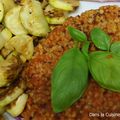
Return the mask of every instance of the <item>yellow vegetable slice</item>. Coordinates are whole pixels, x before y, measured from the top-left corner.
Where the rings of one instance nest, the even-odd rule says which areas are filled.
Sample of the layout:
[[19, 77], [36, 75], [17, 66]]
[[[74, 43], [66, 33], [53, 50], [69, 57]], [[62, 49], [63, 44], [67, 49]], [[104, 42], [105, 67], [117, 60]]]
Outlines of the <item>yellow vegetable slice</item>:
[[0, 115], [2, 115], [5, 111], [5, 107], [0, 107]]
[[16, 6], [16, 3], [15, 5], [14, 0], [0, 0], [1, 3], [3, 3], [5, 11], [5, 13], [11, 9], [12, 8]]
[[0, 54], [0, 62], [4, 61], [4, 59]]
[[19, 54], [15, 51], [10, 52], [7, 56], [6, 59], [7, 60], [9, 60], [13, 58], [13, 57], [17, 57], [18, 55]]
[[16, 2], [17, 4], [22, 6], [29, 3], [30, 2], [32, 1], [30, 0], [16, 0]]
[[16, 117], [20, 115], [23, 111], [25, 107], [28, 97], [28, 95], [24, 93], [22, 95], [17, 98], [17, 100], [10, 104], [10, 107], [9, 105], [6, 111], [12, 115], [14, 117]]
[[19, 15], [21, 8], [21, 6], [16, 6], [18, 7], [15, 7], [7, 12], [6, 16], [5, 17], [5, 24], [6, 26], [14, 35], [27, 34], [27, 32], [23, 26], [20, 20], [20, 16]]
[[2, 21], [4, 13], [4, 8], [2, 3], [0, 1], [0, 23]]
[[0, 33], [0, 48], [1, 50], [4, 46], [5, 42], [11, 38], [12, 37], [12, 33], [6, 28], [4, 28]]
[[1, 54], [5, 59], [12, 51], [11, 50], [4, 48], [2, 48], [1, 53]]
[[11, 85], [15, 80], [18, 75], [22, 69], [23, 64], [21, 60], [18, 55], [13, 55], [15, 56], [10, 55], [12, 56], [8, 58], [10, 59], [5, 59], [4, 61], [0, 62], [0, 87], [5, 87]]
[[6, 49], [13, 50], [15, 49], [18, 53], [22, 54], [22, 56], [24, 56], [27, 60], [31, 59], [32, 56], [34, 51], [33, 41], [32, 37], [31, 37], [27, 35], [23, 34], [24, 35], [18, 35], [13, 37], [9, 40], [6, 42], [5, 47]]
[[46, 16], [46, 19], [49, 24], [54, 24], [52, 25], [59, 24], [63, 24], [66, 19], [65, 17], [52, 17]]
[[20, 80], [16, 82], [19, 82], [15, 84], [14, 82], [15, 86], [13, 88], [13, 86], [9, 88], [8, 92], [6, 93], [5, 91], [5, 93], [0, 95], [0, 108], [1, 108], [9, 104], [16, 99], [23, 93], [26, 88], [25, 81], [24, 80]]
[[73, 9], [72, 5], [69, 3], [59, 0], [49, 0], [49, 4], [54, 7], [58, 9], [64, 10], [67, 11], [72, 11]]
[[23, 25], [28, 31], [29, 33], [35, 36], [46, 36], [46, 35], [49, 31], [49, 27], [47, 22], [43, 14], [43, 12], [42, 7], [40, 2], [35, 0], [31, 0], [31, 1], [24, 5], [23, 6], [20, 13], [20, 18]]

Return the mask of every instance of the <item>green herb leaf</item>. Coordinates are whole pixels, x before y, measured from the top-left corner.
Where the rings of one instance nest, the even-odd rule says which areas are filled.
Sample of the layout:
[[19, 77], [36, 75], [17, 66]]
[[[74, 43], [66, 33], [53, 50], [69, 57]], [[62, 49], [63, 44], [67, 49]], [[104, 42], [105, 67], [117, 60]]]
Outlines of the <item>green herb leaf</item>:
[[59, 61], [54, 70], [52, 76], [52, 92], [51, 94], [52, 104], [54, 112], [61, 112], [68, 108], [69, 107], [81, 97], [87, 86], [88, 72], [88, 68], [86, 60], [84, 56], [79, 50], [78, 48], [73, 48], [64, 53], [64, 54]]
[[77, 41], [82, 42], [87, 40], [87, 35], [86, 37], [85, 33], [82, 32], [77, 29], [74, 28], [70, 26], [69, 25], [68, 30], [69, 32], [72, 38], [72, 39]]
[[116, 41], [118, 42], [114, 42], [111, 46], [110, 49], [112, 53], [114, 53], [118, 55], [120, 55], [120, 41]]
[[98, 28], [94, 28], [91, 32], [91, 34], [90, 32], [91, 39], [97, 48], [101, 49], [102, 50], [109, 50], [110, 46], [110, 38], [102, 29]]
[[94, 52], [90, 54], [89, 60], [88, 64], [89, 62], [89, 68], [92, 75], [94, 79], [98, 84], [107, 89], [114, 91], [120, 92], [120, 56], [118, 56], [109, 52], [105, 52], [101, 51], [103, 52], [99, 51], [101, 52]]
[[91, 42], [87, 41], [85, 42], [84, 42], [83, 46], [81, 52], [82, 50], [82, 52], [85, 56], [87, 59], [89, 55], [88, 54], [89, 47], [90, 43]]

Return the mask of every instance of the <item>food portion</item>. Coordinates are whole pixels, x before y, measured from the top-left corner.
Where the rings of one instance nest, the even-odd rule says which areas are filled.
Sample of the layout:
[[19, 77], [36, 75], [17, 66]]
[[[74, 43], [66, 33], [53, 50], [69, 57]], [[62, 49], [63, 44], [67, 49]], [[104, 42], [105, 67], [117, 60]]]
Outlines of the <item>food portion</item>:
[[33, 38], [27, 35], [21, 34], [23, 35], [17, 35], [13, 37], [7, 41], [4, 47], [6, 47], [4, 48], [11, 51], [15, 51], [14, 50], [20, 54], [20, 57], [23, 57], [27, 60], [31, 59], [33, 55], [34, 51]]
[[[26, 105], [27, 100], [28, 98], [28, 94], [24, 92], [26, 92], [26, 86], [25, 82], [26, 81], [22, 82], [20, 75], [26, 63], [27, 62], [31, 59], [32, 59], [34, 52], [34, 47], [38, 44], [41, 39], [45, 38], [48, 34], [56, 25], [61, 24], [65, 21], [68, 16], [67, 14], [72, 11], [70, 11], [62, 10], [53, 6], [50, 5], [50, 1], [46, 0], [0, 0], [0, 115], [2, 115], [5, 111], [5, 116], [8, 113], [15, 117], [20, 115], [23, 111]], [[79, 1], [76, 2], [78, 3], [76, 6], [72, 6], [72, 3], [67, 3], [67, 1], [62, 2], [63, 5], [69, 4], [70, 5], [74, 8], [78, 7], [79, 5]], [[52, 19], [51, 16], [51, 8], [52, 10]], [[21, 86], [22, 83], [24, 87]], [[71, 10], [74, 11], [75, 9]], [[53, 0], [52, 3], [54, 3]]]
[[29, 33], [35, 36], [46, 36], [49, 31], [49, 27], [47, 22], [43, 14], [43, 12], [42, 8], [41, 3], [35, 0], [31, 0], [29, 3], [29, 1], [23, 5], [23, 6], [20, 13], [20, 18], [23, 25]]
[[6, 28], [3, 28], [0, 33], [0, 50], [3, 48], [7, 40], [8, 40], [12, 37], [12, 33]]
[[51, 26], [56, 25], [58, 25], [64, 23], [67, 18], [69, 13], [75, 11], [78, 6], [79, 6], [80, 2], [79, 0], [74, 0], [76, 1], [70, 0], [43, 0], [42, 4], [44, 12], [45, 18], [46, 16], [47, 21]]
[[21, 6], [16, 6], [18, 7], [15, 7], [8, 11], [6, 15], [5, 16], [5, 21], [4, 19], [5, 25], [14, 35], [27, 34], [27, 29], [26, 31], [22, 24], [19, 17], [21, 17], [19, 15], [21, 10]]
[[[31, 61], [27, 64], [27, 66], [22, 74], [22, 79], [26, 80], [27, 82], [27, 92], [29, 95], [26, 107], [23, 113], [22, 112], [22, 116], [26, 120], [34, 119], [39, 120], [39, 119], [44, 120], [44, 119], [59, 120], [57, 119], [64, 120], [77, 120], [82, 119], [80, 120], [85, 120], [89, 119], [89, 113], [95, 113], [93, 112], [100, 113], [100, 112], [107, 113], [105, 112], [110, 113], [114, 112], [119, 113], [120, 111], [120, 106], [118, 101], [120, 101], [120, 95], [119, 93], [110, 91], [101, 87], [95, 82], [91, 76], [89, 76], [89, 83], [85, 92], [83, 96], [76, 102], [70, 107], [65, 110], [64, 112], [58, 113], [53, 112], [53, 108], [51, 102], [51, 75], [53, 74], [53, 70], [63, 54], [68, 50], [72, 48], [73, 48], [73, 40], [70, 35], [67, 28], [69, 26], [71, 26], [78, 29], [78, 30], [82, 31], [86, 34], [90, 41], [90, 47], [89, 51], [94, 52], [98, 50], [97, 43], [90, 40], [90, 33], [92, 29], [96, 27], [101, 29], [110, 36], [110, 43], [115, 42], [120, 40], [120, 7], [114, 6], [107, 6], [105, 7], [101, 7], [100, 9], [96, 10], [91, 10], [84, 13], [80, 16], [74, 17], [76, 18], [71, 17], [62, 25], [57, 27], [51, 32], [47, 38], [47, 39], [41, 41], [39, 45], [35, 48], [35, 54]], [[102, 45], [104, 45], [103, 49], [107, 50], [111, 46], [104, 44]], [[110, 49], [115, 52], [115, 48], [114, 43]], [[90, 119], [96, 119], [101, 120], [101, 116], [94, 118], [93, 117]], [[85, 46], [83, 51], [87, 50], [86, 48], [89, 44], [89, 43]], [[71, 96], [74, 91], [76, 87], [72, 89]], [[63, 89], [62, 85], [59, 89], [63, 90]], [[112, 120], [112, 118], [108, 117], [109, 120]], [[83, 37], [81, 38], [87, 40], [85, 39], [87, 38]], [[81, 47], [82, 43], [81, 45], [78, 45], [78, 47]], [[65, 81], [68, 82], [70, 85], [69, 81]], [[110, 57], [112, 56], [107, 56]]]
[[[54, 120], [63, 119], [79, 120], [77, 119], [85, 120], [89, 118], [89, 113], [93, 112], [119, 112], [120, 106], [113, 104], [120, 100], [120, 94], [114, 92], [120, 92], [119, 79], [119, 64], [120, 56], [119, 52], [120, 48], [119, 46], [120, 42], [118, 42], [120, 38], [120, 8], [116, 6], [110, 6], [102, 7], [97, 10], [91, 10], [84, 13], [80, 16], [74, 17], [76, 18], [71, 17], [64, 23], [67, 17], [69, 12], [74, 11], [77, 6], [79, 6], [79, 1], [67, 0], [59, 1], [61, 0], [14, 0], [16, 1], [10, 0], [7, 5], [7, 1], [1, 0], [0, 3], [0, 43], [0, 90], [0, 114], [7, 112], [14, 117], [21, 116], [26, 120], [34, 119], [39, 120], [49, 119]], [[34, 49], [35, 41], [40, 44]], [[48, 34], [52, 28], [54, 30], [48, 36]], [[63, 23], [63, 25], [53, 28], [57, 25]], [[109, 98], [110, 102], [106, 102]], [[38, 39], [43, 38], [41, 41]], [[91, 76], [89, 76], [89, 70]]]
[[68, 51], [61, 57], [54, 70], [53, 71], [51, 81], [51, 101], [53, 110], [55, 113], [59, 113], [64, 111], [67, 109], [74, 103], [78, 100], [80, 99], [80, 98], [83, 94], [88, 84], [88, 68], [87, 61], [85, 57], [82, 53], [78, 48], [74, 47], [75, 48], [72, 48]]
[[[108, 34], [105, 33], [102, 29], [97, 27], [93, 28], [90, 32], [90, 38], [86, 37], [85, 33], [80, 31], [79, 30], [69, 26], [67, 28], [71, 37], [74, 41], [73, 47], [65, 52], [60, 59], [54, 69], [52, 73], [51, 82], [51, 100], [53, 111], [56, 113], [62, 112], [69, 108], [72, 105], [78, 100], [81, 98], [85, 91], [86, 87], [88, 84], [88, 72], [92, 73], [91, 74], [91, 77], [102, 87], [109, 90], [113, 91], [120, 92], [120, 65], [119, 67], [120, 59], [120, 54], [116, 51], [120, 51], [120, 46], [119, 48], [120, 41], [118, 42], [111, 43], [111, 39]], [[91, 41], [94, 46], [99, 50], [93, 52], [89, 51], [89, 46]]]
[[[1, 0], [0, 3], [0, 22], [4, 23], [4, 27], [8, 28], [12, 34], [16, 35], [25, 34], [30, 34], [34, 36], [43, 37], [45, 37], [50, 31], [50, 25], [62, 24], [68, 16], [69, 11], [74, 11], [79, 5], [79, 0], [77, 0], [75, 5], [70, 1], [61, 1], [57, 0], [53, 1], [41, 0], [43, 1], [31, 0], [11, 0], [8, 2], [5, 0]], [[68, 8], [71, 6], [72, 9], [70, 10], [68, 9], [66, 12], [66, 8]], [[55, 6], [60, 6], [58, 5], [62, 5], [62, 9]], [[4, 16], [4, 20], [3, 18]]]
[[10, 105], [7, 109], [6, 111], [12, 115], [14, 117], [16, 117], [21, 114], [25, 107], [28, 97], [28, 95], [24, 93], [18, 97], [17, 100], [16, 100], [12, 103]]
[[4, 12], [3, 4], [1, 2], [0, 5], [0, 22], [1, 22], [3, 18]]
[[17, 5], [15, 4], [14, 0], [0, 0], [0, 4], [1, 2], [3, 4], [5, 13], [9, 11], [11, 9]]
[[[12, 85], [9, 87], [8, 86], [8, 91], [7, 92], [5, 91], [2, 92], [0, 98], [0, 106], [3, 107], [7, 107], [5, 106], [9, 104], [18, 98], [24, 91], [26, 88], [25, 81], [21, 80], [20, 80], [18, 81], [17, 81]], [[4, 97], [3, 95], [4, 93]]]
[[19, 57], [18, 55], [14, 55], [12, 56], [11, 57], [11, 58], [4, 60], [0, 62], [0, 87], [3, 87], [8, 86], [16, 79], [22, 68], [23, 63], [22, 62], [22, 61]]
[[73, 9], [72, 4], [70, 4], [66, 2], [58, 0], [49, 0], [49, 4], [54, 7], [58, 9], [69, 11], [72, 11]]

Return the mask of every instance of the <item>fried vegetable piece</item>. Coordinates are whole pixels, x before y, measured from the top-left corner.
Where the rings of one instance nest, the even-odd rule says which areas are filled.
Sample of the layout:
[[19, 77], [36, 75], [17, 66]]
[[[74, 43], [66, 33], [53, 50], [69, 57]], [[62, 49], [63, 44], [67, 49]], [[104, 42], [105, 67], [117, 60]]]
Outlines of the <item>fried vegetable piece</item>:
[[43, 12], [42, 7], [40, 2], [35, 0], [30, 0], [27, 4], [23, 5], [23, 6], [20, 13], [20, 18], [23, 25], [28, 31], [29, 33], [35, 36], [46, 36], [46, 35], [49, 31], [49, 27], [47, 22], [43, 14]]
[[24, 5], [31, 1], [32, 0], [14, 0], [16, 4], [23, 6]]
[[4, 59], [0, 54], [0, 62], [4, 61]]
[[4, 13], [4, 8], [2, 3], [0, 1], [0, 23], [2, 21]]
[[62, 24], [66, 19], [65, 11], [58, 9], [57, 9], [50, 5], [47, 5], [44, 9], [44, 13], [47, 21], [48, 23], [53, 25]]
[[9, 60], [18, 55], [19, 54], [15, 51], [10, 52], [7, 56], [6, 59], [7, 60]]
[[44, 9], [44, 14], [45, 16], [54, 17], [61, 17], [65, 16], [65, 11], [58, 9], [57, 9], [50, 5], [47, 5]]
[[14, 1], [15, 0], [0, 0], [1, 4], [2, 2], [4, 6], [5, 13], [11, 9], [12, 8], [16, 6], [16, 5]]
[[52, 17], [46, 16], [47, 21], [49, 24], [53, 24], [53, 25], [57, 24], [61, 24], [65, 22], [64, 21], [67, 19], [64, 17]]
[[11, 50], [11, 51], [15, 49], [18, 53], [25, 57], [27, 60], [31, 59], [32, 55], [33, 55], [34, 49], [33, 41], [32, 37], [29, 36], [24, 34], [25, 35], [18, 35], [13, 37], [6, 42], [5, 47], [6, 49]]
[[11, 38], [12, 37], [12, 33], [6, 28], [4, 28], [0, 33], [0, 48], [1, 50], [4, 46], [5, 42]]
[[0, 61], [0, 87], [10, 86], [8, 85], [10, 84], [14, 81], [21, 70], [22, 68], [22, 63], [21, 59], [17, 56], [13, 56], [11, 59], [2, 61], [1, 63]]
[[1, 53], [1, 54], [5, 59], [12, 51], [11, 50], [4, 48], [2, 48]]
[[23, 26], [20, 20], [20, 16], [19, 15], [21, 8], [21, 6], [17, 6], [8, 11], [6, 15], [5, 16], [5, 21], [4, 19], [6, 27], [15, 35], [26, 34], [27, 34], [27, 32], [25, 28]]
[[5, 28], [3, 24], [0, 24], [0, 32]]
[[63, 1], [68, 3], [71, 4], [74, 9], [78, 7], [80, 4], [80, 0], [63, 0]]
[[2, 94], [0, 94], [0, 107], [3, 107], [9, 104], [15, 100], [23, 93], [26, 88], [25, 81], [23, 80], [19, 80], [17, 81], [14, 83], [12, 83], [14, 84], [10, 86], [7, 92], [5, 92]]
[[39, 0], [41, 3], [43, 9], [46, 8], [44, 7], [48, 5], [48, 0]]
[[49, 4], [54, 7], [58, 9], [59, 9], [67, 11], [72, 11], [73, 9], [72, 4], [68, 3], [64, 1], [58, 0], [49, 0]]
[[[20, 60], [21, 58], [22, 63], [25, 63], [26, 62], [26, 58], [22, 55], [20, 55], [17, 51], [13, 51], [11, 52], [6, 56], [6, 60], [8, 60], [15, 56], [19, 54]], [[7, 49], [6, 48], [6, 50], [7, 50]], [[11, 51], [11, 50], [10, 49], [10, 51]]]
[[5, 111], [5, 107], [0, 107], [0, 115], [4, 113]]
[[13, 101], [8, 107], [6, 110], [6, 111], [12, 115], [14, 117], [16, 117], [20, 115], [23, 111], [25, 107], [28, 97], [28, 95], [24, 93], [18, 97], [17, 100]]

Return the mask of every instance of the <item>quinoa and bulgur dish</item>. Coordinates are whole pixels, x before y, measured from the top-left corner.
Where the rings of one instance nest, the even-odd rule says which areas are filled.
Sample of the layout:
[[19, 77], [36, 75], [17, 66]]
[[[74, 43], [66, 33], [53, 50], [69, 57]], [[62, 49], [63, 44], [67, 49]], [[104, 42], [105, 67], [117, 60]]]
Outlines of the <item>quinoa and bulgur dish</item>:
[[79, 0], [77, 0], [72, 4], [73, 0], [67, 0], [63, 1], [59, 0], [0, 0], [0, 119], [3, 119], [1, 118], [2, 116], [5, 120], [8, 119], [16, 119], [23, 111], [26, 105], [27, 100], [28, 98], [28, 94], [24, 91], [26, 91], [26, 86], [25, 81], [21, 79], [21, 81], [19, 78], [24, 66], [32, 57], [34, 53], [34, 49], [37, 44], [38, 44], [40, 39], [46, 37], [51, 30], [56, 26], [63, 23], [66, 19], [67, 18], [69, 13], [75, 11], [76, 9], [79, 5]]
[[[89, 75], [89, 83], [85, 92], [81, 98], [70, 107], [64, 111], [59, 113], [55, 113], [52, 108], [51, 101], [51, 76], [54, 68], [60, 58], [64, 53], [66, 51], [73, 47], [73, 41], [67, 29], [68, 25], [78, 29], [79, 30], [84, 32], [87, 36], [89, 38], [91, 30], [96, 27], [100, 28], [106, 32], [111, 38], [112, 43], [120, 40], [120, 7], [116, 6], [105, 6], [103, 7], [102, 7], [97, 10], [91, 10], [81, 14], [80, 16], [68, 18], [64, 24], [56, 27], [46, 38], [40, 41], [40, 42], [35, 49], [35, 51], [34, 55], [30, 61], [26, 65], [22, 73], [21, 79], [25, 81], [26, 81], [27, 88], [26, 93], [29, 95], [26, 107], [21, 115], [24, 119], [25, 120], [119, 120], [120, 118], [120, 93], [111, 91], [103, 88], [98, 85], [93, 79], [91, 75]], [[96, 51], [97, 49], [93, 43], [91, 43], [90, 46], [90, 51]], [[103, 115], [105, 116], [100, 116], [101, 113], [105, 114]]]

